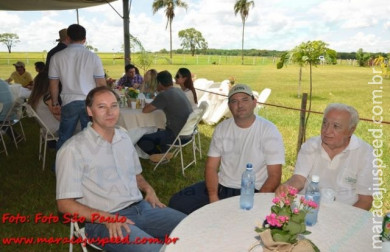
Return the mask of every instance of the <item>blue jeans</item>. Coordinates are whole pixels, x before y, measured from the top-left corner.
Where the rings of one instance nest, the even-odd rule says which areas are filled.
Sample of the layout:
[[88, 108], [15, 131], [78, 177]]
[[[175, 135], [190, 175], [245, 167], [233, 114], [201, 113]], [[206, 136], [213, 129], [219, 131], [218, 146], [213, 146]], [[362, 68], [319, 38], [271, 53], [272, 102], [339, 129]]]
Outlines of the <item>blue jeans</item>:
[[168, 144], [170, 144], [174, 141], [176, 136], [174, 134], [171, 130], [167, 129], [165, 130], [160, 130], [154, 133], [144, 135], [141, 138], [137, 143], [140, 148], [146, 153], [150, 155], [155, 154], [161, 153], [165, 153], [169, 148]]
[[60, 125], [58, 133], [59, 133], [59, 139], [57, 143], [57, 151], [62, 146], [65, 141], [72, 137], [75, 130], [78, 122], [80, 121], [81, 129], [85, 128], [89, 122], [89, 118], [87, 114], [86, 109], [85, 101], [74, 101], [67, 104], [61, 108], [61, 118]]
[[[108, 243], [102, 248], [106, 251], [129, 251], [144, 252], [159, 251], [163, 244], [161, 243], [147, 242], [143, 244], [134, 244], [143, 239], [154, 238], [162, 239], [160, 240], [165, 242], [165, 238], [169, 236], [172, 231], [186, 215], [170, 208], [152, 208], [149, 202], [143, 200], [138, 203], [132, 205], [112, 214], [118, 213], [120, 216], [124, 216], [133, 221], [136, 225], [129, 225], [131, 230], [129, 238], [131, 244], [112, 243]], [[88, 238], [102, 238], [109, 237], [109, 232], [105, 225], [99, 224], [86, 223], [85, 227], [86, 233]], [[123, 235], [124, 237], [128, 235], [122, 227]], [[175, 246], [172, 243], [171, 246]]]
[[[206, 186], [205, 181], [202, 181], [186, 188], [173, 195], [170, 200], [168, 205], [169, 207], [177, 210], [186, 214], [189, 214], [198, 209], [210, 203], [209, 198], [208, 191]], [[235, 196], [240, 195], [240, 189], [226, 187], [218, 183], [218, 195], [219, 199], [223, 199]], [[259, 192], [256, 189], [255, 192]]]

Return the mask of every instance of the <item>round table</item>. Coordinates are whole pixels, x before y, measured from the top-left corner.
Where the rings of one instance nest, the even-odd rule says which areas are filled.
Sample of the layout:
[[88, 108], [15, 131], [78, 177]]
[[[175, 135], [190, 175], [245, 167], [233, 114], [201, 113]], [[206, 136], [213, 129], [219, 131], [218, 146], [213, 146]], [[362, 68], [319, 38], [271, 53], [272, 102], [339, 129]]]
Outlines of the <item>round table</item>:
[[[169, 236], [172, 238], [176, 237], [180, 239], [174, 244], [166, 245], [162, 251], [248, 251], [255, 244], [259, 241], [259, 237], [254, 230], [257, 225], [261, 225], [266, 215], [270, 214], [270, 209], [274, 195], [273, 193], [255, 193], [254, 206], [250, 211], [239, 209], [239, 196], [234, 197], [219, 201], [205, 206], [192, 213], [181, 222], [173, 231]], [[321, 251], [341, 251], [346, 252], [351, 251], [372, 251], [373, 223], [373, 215], [369, 212], [352, 206], [337, 202], [321, 204], [318, 218], [318, 222], [315, 226], [306, 228], [313, 233], [306, 237], [314, 242]], [[262, 251], [262, 247], [258, 246], [252, 251]]]

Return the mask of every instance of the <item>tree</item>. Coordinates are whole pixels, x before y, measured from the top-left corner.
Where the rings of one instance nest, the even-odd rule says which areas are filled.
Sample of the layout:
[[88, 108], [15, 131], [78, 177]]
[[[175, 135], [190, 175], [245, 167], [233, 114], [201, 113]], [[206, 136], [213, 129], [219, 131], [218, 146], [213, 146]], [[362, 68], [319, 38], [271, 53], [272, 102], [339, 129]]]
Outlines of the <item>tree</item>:
[[8, 49], [8, 52], [11, 53], [11, 49], [16, 43], [20, 42], [18, 35], [13, 33], [2, 33], [4, 34], [0, 34], [0, 42], [6, 45]]
[[244, 64], [244, 37], [245, 23], [247, 18], [249, 14], [249, 9], [254, 7], [254, 1], [240, 0], [239, 0], [235, 3], [234, 8], [235, 15], [237, 15], [237, 13], [240, 13], [242, 21], [243, 26], [242, 27], [242, 64]]
[[169, 24], [170, 36], [170, 58], [172, 61], [172, 22], [175, 15], [174, 11], [175, 7], [181, 7], [187, 9], [187, 7], [188, 7], [186, 3], [180, 0], [154, 0], [153, 5], [152, 3], [153, 13], [154, 14], [159, 10], [163, 8], [165, 8], [165, 12], [167, 19], [166, 30]]
[[191, 51], [192, 56], [194, 56], [196, 48], [197, 49], [201, 49], [206, 50], [208, 45], [205, 39], [203, 38], [202, 33], [193, 28], [189, 28], [189, 29], [179, 31], [178, 35], [182, 42], [181, 43], [181, 47], [182, 45], [183, 49], [187, 49]]
[[356, 58], [358, 62], [359, 66], [363, 67], [364, 66], [366, 65], [370, 57], [370, 54], [368, 53], [364, 53], [362, 48], [361, 48], [357, 51], [356, 56]]
[[[320, 62], [320, 56], [324, 56], [326, 58], [331, 60], [333, 63], [337, 55], [336, 51], [328, 48], [326, 43], [322, 41], [318, 40], [319, 41], [312, 41], [304, 42], [297, 46], [289, 52], [285, 53], [281, 56], [280, 60], [277, 64], [277, 68], [279, 69], [286, 65], [288, 61], [289, 62], [298, 63], [301, 68], [305, 65], [309, 65], [310, 73], [310, 81], [309, 104], [308, 112], [306, 117], [305, 126], [306, 126], [308, 121], [311, 109], [312, 97], [312, 66], [317, 66]], [[305, 138], [305, 133], [303, 134], [304, 138]], [[300, 74], [301, 76], [301, 69]]]

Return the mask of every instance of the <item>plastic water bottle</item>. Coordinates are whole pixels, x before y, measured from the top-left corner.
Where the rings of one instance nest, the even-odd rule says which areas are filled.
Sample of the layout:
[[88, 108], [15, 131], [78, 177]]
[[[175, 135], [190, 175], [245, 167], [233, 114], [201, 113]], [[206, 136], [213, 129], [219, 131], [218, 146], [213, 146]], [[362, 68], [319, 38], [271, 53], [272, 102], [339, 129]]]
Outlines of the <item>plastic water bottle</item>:
[[308, 186], [305, 196], [306, 200], [310, 200], [315, 202], [319, 206], [315, 209], [311, 209], [307, 214], [305, 218], [305, 222], [307, 226], [314, 226], [317, 222], [318, 213], [320, 204], [321, 195], [319, 187], [319, 176], [313, 174], [311, 182]]
[[250, 210], [253, 206], [254, 199], [255, 181], [255, 175], [253, 171], [252, 164], [248, 163], [246, 169], [243, 173], [242, 175], [241, 188], [240, 203], [240, 207], [241, 209]]

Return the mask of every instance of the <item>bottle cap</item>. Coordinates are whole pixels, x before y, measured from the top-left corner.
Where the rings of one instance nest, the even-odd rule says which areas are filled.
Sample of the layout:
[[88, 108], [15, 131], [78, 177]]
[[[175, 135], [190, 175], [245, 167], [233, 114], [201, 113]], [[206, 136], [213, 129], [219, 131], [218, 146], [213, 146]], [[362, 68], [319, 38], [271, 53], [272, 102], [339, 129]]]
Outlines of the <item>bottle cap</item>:
[[312, 175], [312, 182], [318, 183], [320, 180], [319, 176], [317, 175]]
[[252, 164], [250, 163], [248, 163], [246, 167], [246, 169], [253, 169]]

